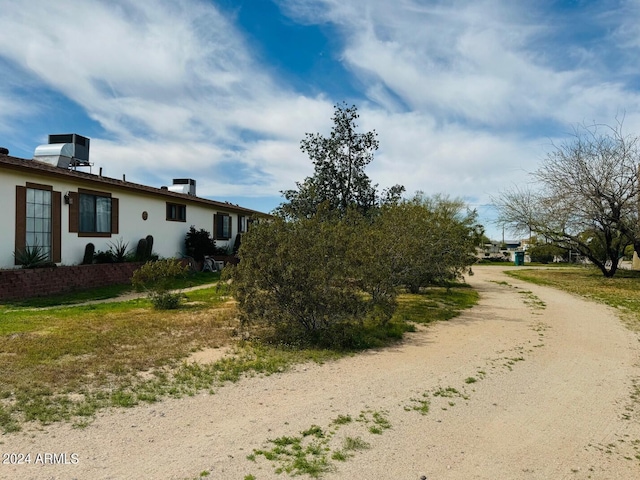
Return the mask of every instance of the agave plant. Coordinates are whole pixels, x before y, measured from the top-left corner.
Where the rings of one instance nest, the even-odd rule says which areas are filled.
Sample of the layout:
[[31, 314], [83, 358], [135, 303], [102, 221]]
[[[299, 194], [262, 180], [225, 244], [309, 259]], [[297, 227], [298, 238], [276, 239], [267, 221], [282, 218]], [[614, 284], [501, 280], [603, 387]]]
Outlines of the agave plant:
[[128, 242], [124, 242], [123, 238], [119, 238], [114, 242], [108, 242], [109, 250], [113, 257], [113, 261], [116, 263], [121, 263], [127, 261], [128, 249]]
[[31, 246], [27, 245], [24, 249], [14, 252], [14, 257], [17, 263], [21, 265], [25, 269], [41, 267], [50, 263], [49, 254], [45, 252], [44, 248], [37, 244]]

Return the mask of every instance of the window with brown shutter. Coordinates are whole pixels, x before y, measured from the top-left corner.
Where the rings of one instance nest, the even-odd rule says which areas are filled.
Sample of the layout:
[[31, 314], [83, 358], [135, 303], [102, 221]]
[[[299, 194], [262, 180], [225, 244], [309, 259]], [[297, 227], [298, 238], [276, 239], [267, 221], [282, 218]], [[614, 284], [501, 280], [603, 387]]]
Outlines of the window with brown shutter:
[[217, 240], [227, 240], [231, 238], [232, 230], [232, 220], [229, 214], [218, 212], [220, 213], [214, 214], [214, 238]]
[[78, 237], [109, 237], [113, 234], [119, 234], [119, 199], [112, 197], [110, 193], [82, 189], [78, 189], [78, 192], [69, 192], [69, 231], [73, 233], [78, 233]]

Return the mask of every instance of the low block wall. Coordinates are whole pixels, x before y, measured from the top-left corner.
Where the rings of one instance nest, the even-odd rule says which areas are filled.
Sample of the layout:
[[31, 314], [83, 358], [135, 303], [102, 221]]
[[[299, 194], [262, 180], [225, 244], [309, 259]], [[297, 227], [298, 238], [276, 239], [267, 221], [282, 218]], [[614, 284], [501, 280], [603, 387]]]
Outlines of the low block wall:
[[213, 255], [214, 260], [219, 261], [224, 261], [225, 265], [229, 263], [234, 265], [239, 263], [239, 259], [237, 256], [233, 255]]
[[25, 269], [5, 270], [0, 271], [0, 301], [51, 295], [90, 288], [129, 283], [134, 271], [142, 265], [141, 263], [120, 263], [116, 264], [103, 264], [68, 266], [53, 268]]

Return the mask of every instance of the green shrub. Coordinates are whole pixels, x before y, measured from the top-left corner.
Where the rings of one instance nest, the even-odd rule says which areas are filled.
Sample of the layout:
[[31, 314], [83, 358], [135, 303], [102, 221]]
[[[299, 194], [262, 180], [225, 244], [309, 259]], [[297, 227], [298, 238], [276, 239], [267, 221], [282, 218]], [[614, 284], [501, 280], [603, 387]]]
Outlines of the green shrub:
[[98, 250], [94, 255], [94, 262], [98, 264], [111, 263], [115, 263], [115, 259], [112, 251], [111, 250], [103, 251]]
[[216, 254], [216, 247], [215, 240], [212, 238], [210, 233], [204, 229], [196, 230], [194, 226], [192, 225], [186, 235], [185, 242], [185, 249], [186, 255], [193, 257], [197, 261], [203, 261], [205, 256]]
[[353, 208], [341, 216], [324, 207], [313, 216], [289, 221], [278, 217], [255, 225], [243, 235], [238, 254], [240, 261], [238, 265], [223, 272], [224, 277], [231, 280], [231, 290], [237, 301], [242, 324], [256, 323], [270, 326], [276, 337], [289, 344], [311, 343], [323, 347], [354, 350], [378, 345], [403, 335], [401, 329], [389, 323], [396, 309], [398, 290], [403, 287], [416, 292], [422, 287], [449, 282], [462, 276], [475, 261], [474, 252], [475, 212], [466, 211], [463, 202], [442, 197], [427, 198], [418, 194], [413, 199], [389, 205], [363, 216]]
[[[113, 242], [108, 242], [108, 249], [105, 251], [97, 251], [93, 256], [93, 262], [100, 264], [109, 263], [121, 263], [134, 260], [134, 253], [129, 251], [128, 246], [130, 245], [121, 238], [119, 238]], [[85, 256], [88, 254], [85, 251]]]
[[394, 279], [394, 284], [405, 286], [411, 293], [418, 293], [421, 288], [433, 285], [441, 285], [461, 278], [475, 262], [476, 212], [468, 210], [463, 201], [441, 196], [427, 197], [418, 192], [413, 198], [384, 207], [376, 221], [378, 241], [385, 245], [383, 251], [385, 266], [388, 270], [387, 274]]
[[230, 287], [238, 302], [240, 317], [245, 325], [253, 323], [270, 325], [278, 338], [287, 343], [310, 344], [340, 348], [358, 348], [364, 343], [361, 337], [365, 324], [383, 325], [389, 320], [395, 307], [395, 289], [388, 284], [386, 277], [373, 277], [369, 274], [377, 268], [369, 260], [376, 261], [375, 243], [363, 244], [355, 240], [366, 234], [371, 222], [357, 214], [352, 217], [328, 220], [320, 216], [292, 222], [278, 219], [253, 225], [249, 232], [245, 233], [239, 252], [240, 261], [238, 265], [223, 272], [224, 277], [232, 279]]
[[527, 251], [532, 262], [542, 263], [546, 264], [551, 263], [557, 258], [565, 259], [567, 255], [566, 251], [551, 243], [540, 243], [535, 240]]
[[179, 293], [165, 292], [159, 293], [151, 292], [149, 295], [150, 300], [155, 308], [159, 310], [166, 310], [175, 309], [179, 308], [181, 302], [184, 294]]
[[155, 308], [160, 309], [167, 309], [178, 308], [182, 297], [181, 293], [174, 293], [169, 291], [171, 281], [176, 278], [185, 276], [188, 268], [175, 259], [165, 259], [161, 260], [148, 262], [134, 272], [132, 279], [132, 285], [137, 289], [146, 291]]

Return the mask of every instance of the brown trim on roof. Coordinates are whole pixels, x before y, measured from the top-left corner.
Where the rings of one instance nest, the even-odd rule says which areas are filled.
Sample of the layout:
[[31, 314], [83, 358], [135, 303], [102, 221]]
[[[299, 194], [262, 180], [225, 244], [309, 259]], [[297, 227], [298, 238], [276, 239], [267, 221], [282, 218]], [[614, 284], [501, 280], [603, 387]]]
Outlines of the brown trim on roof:
[[93, 184], [99, 189], [105, 189], [111, 187], [141, 193], [145, 193], [164, 198], [168, 201], [175, 201], [203, 205], [213, 208], [224, 209], [234, 213], [264, 217], [271, 217], [271, 215], [229, 203], [212, 200], [169, 191], [165, 189], [157, 188], [93, 174], [74, 170], [64, 169], [34, 160], [28, 160], [15, 157], [0, 155], [0, 168], [5, 168], [22, 172], [60, 178]]
[[105, 197], [111, 197], [112, 195], [110, 192], [98, 191], [81, 188], [78, 188], [78, 194], [82, 194]]
[[35, 183], [30, 182], [26, 182], [26, 187], [28, 188], [42, 190], [49, 191], [53, 191], [53, 187], [50, 185], [46, 185]]

